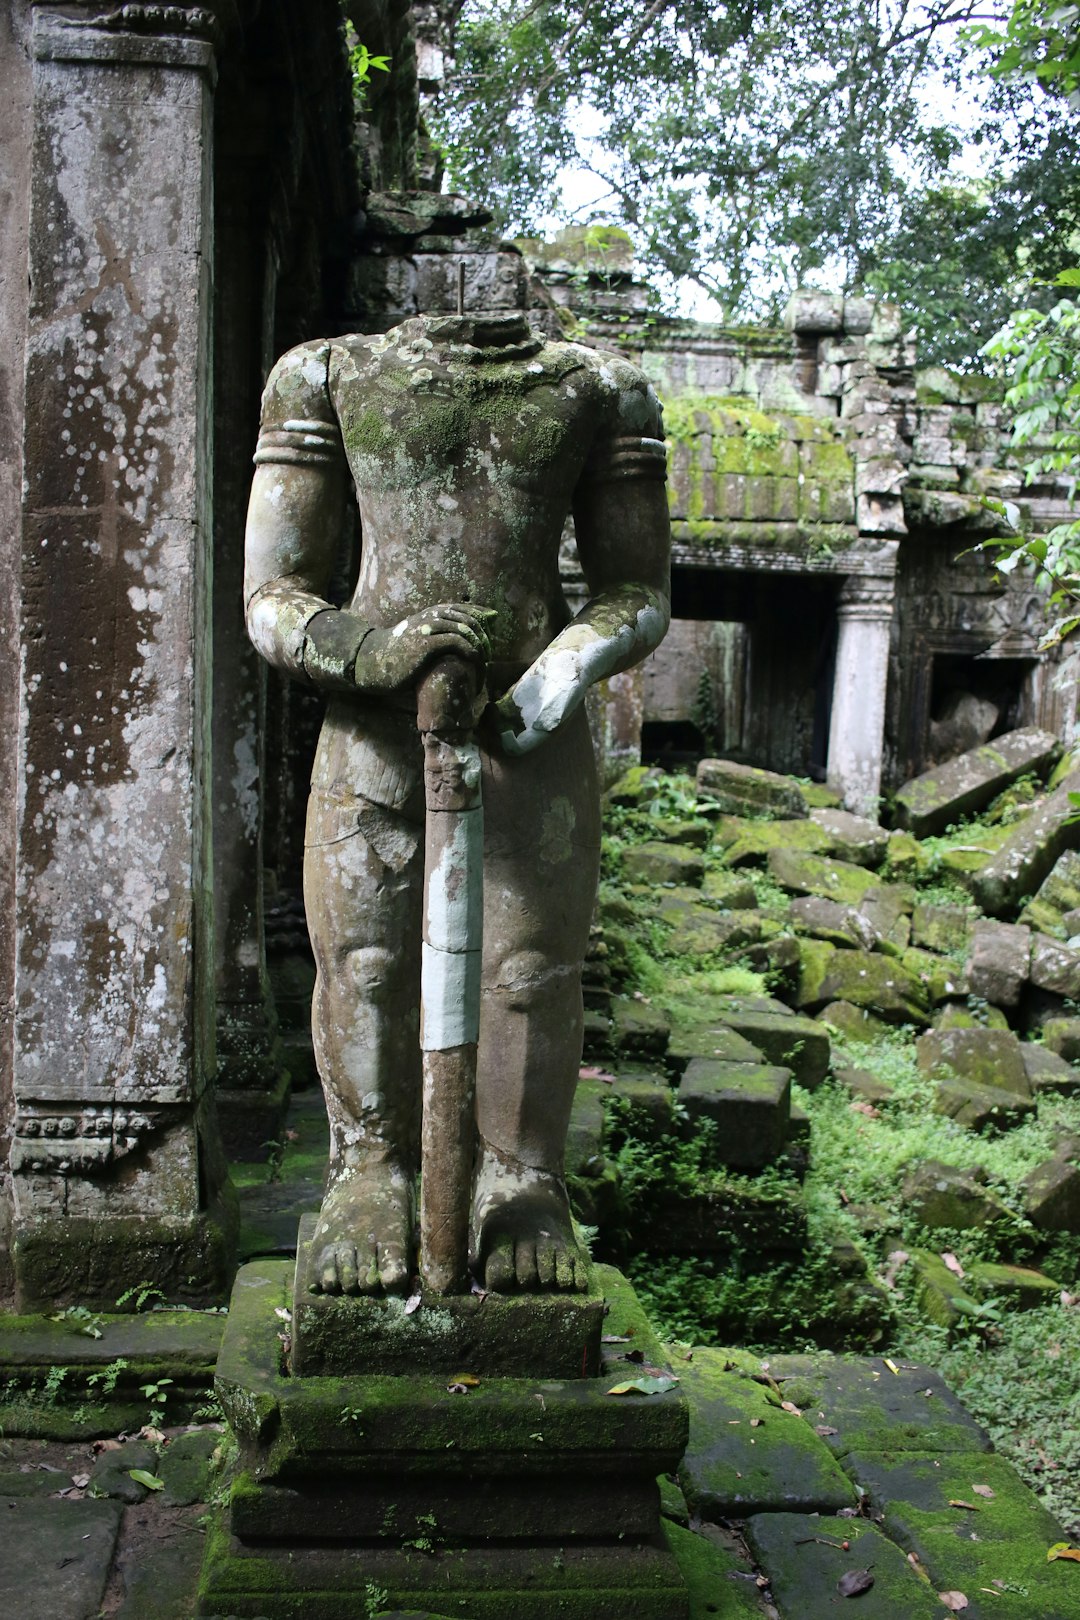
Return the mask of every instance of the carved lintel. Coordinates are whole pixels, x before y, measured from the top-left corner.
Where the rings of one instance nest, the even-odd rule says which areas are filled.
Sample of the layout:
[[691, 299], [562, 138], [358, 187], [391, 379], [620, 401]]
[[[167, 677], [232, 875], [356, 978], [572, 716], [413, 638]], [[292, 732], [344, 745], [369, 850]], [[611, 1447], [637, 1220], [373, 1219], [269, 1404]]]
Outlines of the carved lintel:
[[85, 8], [77, 14], [56, 11], [52, 5], [38, 3], [34, 11], [34, 56], [41, 61], [92, 62], [121, 62], [135, 65], [184, 67], [213, 73], [215, 52], [233, 10], [232, 5], [138, 4], [98, 5]]
[[119, 1103], [74, 1105], [54, 1102], [28, 1102], [19, 1105], [11, 1153], [11, 1170], [15, 1174], [92, 1175], [106, 1173], [116, 1162], [128, 1155], [159, 1129], [163, 1118], [160, 1109], [132, 1108]]

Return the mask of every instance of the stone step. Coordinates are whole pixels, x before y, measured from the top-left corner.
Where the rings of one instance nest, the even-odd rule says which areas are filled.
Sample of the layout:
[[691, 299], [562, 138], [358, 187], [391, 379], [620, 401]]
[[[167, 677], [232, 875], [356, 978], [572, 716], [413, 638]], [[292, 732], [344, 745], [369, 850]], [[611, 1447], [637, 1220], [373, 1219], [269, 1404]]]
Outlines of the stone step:
[[717, 1128], [712, 1149], [716, 1162], [735, 1170], [759, 1171], [779, 1157], [786, 1144], [790, 1118], [791, 1070], [764, 1064], [744, 1064], [699, 1057], [690, 1062], [679, 1084], [678, 1099], [691, 1123], [709, 1119]]

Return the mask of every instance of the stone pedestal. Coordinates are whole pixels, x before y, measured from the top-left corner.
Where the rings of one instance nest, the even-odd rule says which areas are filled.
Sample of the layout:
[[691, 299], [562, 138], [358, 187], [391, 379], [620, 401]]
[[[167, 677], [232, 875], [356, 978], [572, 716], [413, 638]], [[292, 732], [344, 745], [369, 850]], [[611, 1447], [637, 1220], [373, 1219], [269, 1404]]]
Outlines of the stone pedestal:
[[[686, 1620], [688, 1596], [661, 1527], [657, 1475], [674, 1470], [687, 1441], [688, 1409], [677, 1384], [660, 1394], [612, 1395], [612, 1387], [666, 1368], [662, 1350], [628, 1283], [612, 1268], [596, 1267], [594, 1292], [573, 1303], [593, 1343], [603, 1297], [608, 1308], [594, 1376], [566, 1378], [529, 1370], [528, 1334], [510, 1331], [501, 1318], [520, 1311], [536, 1325], [537, 1299], [525, 1296], [477, 1302], [500, 1313], [489, 1342], [517, 1340], [518, 1370], [510, 1376], [462, 1366], [434, 1371], [426, 1360], [438, 1322], [395, 1305], [393, 1337], [417, 1339], [412, 1372], [295, 1376], [290, 1363], [291, 1269], [286, 1261], [245, 1265], [238, 1275], [217, 1373], [218, 1392], [238, 1438], [242, 1470], [209, 1546], [198, 1611], [205, 1616], [317, 1616], [321, 1620], [353, 1620], [376, 1589], [383, 1607], [467, 1616], [469, 1620], [549, 1620], [554, 1614], [601, 1620]], [[542, 1320], [531, 1336], [533, 1368], [542, 1367], [559, 1335], [544, 1335]], [[358, 1321], [381, 1308], [380, 1302], [339, 1302], [361, 1306]], [[469, 1315], [469, 1300], [459, 1300], [458, 1330]], [[370, 1324], [355, 1349], [363, 1366]]]
[[846, 809], [877, 819], [883, 760], [885, 707], [895, 584], [893, 575], [852, 575], [845, 578], [838, 604], [838, 638], [829, 736], [827, 784], [841, 794]]

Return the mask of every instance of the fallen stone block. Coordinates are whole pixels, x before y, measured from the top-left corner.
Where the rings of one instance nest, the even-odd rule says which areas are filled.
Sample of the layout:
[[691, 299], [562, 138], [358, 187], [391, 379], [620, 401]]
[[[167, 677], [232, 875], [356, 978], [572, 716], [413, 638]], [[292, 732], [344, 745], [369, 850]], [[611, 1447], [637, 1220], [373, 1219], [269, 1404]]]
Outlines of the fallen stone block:
[[912, 915], [912, 945], [943, 954], [952, 953], [958, 956], [966, 956], [969, 950], [973, 919], [968, 907], [952, 904], [934, 905], [917, 902]]
[[934, 1160], [926, 1160], [910, 1171], [902, 1183], [903, 1199], [920, 1223], [928, 1228], [975, 1229], [1000, 1221], [1012, 1224], [1015, 1218], [1007, 1205], [984, 1185], [985, 1173], [979, 1170], [965, 1170]]
[[827, 834], [812, 820], [787, 819], [774, 821], [752, 820], [747, 818], [723, 817], [718, 825], [713, 843], [715, 849], [720, 850], [722, 863], [726, 868], [737, 869], [749, 866], [764, 866], [771, 849], [783, 848], [805, 853], [829, 853], [833, 844]]
[[222, 1443], [222, 1435], [217, 1429], [200, 1429], [176, 1436], [162, 1452], [155, 1472], [165, 1485], [158, 1499], [162, 1506], [184, 1506], [207, 1500], [214, 1467], [214, 1455]]
[[1071, 1064], [1080, 1063], [1080, 1018], [1064, 1017], [1046, 1021], [1042, 1027], [1042, 1040], [1045, 1048]]
[[881, 887], [876, 875], [855, 864], [779, 847], [769, 852], [767, 863], [769, 872], [782, 887], [795, 894], [817, 895], [847, 905], [858, 906], [869, 890]]
[[815, 1011], [837, 1000], [871, 1010], [888, 1023], [927, 1024], [929, 1003], [925, 986], [897, 962], [862, 950], [842, 950], [814, 941], [803, 941], [797, 1004], [801, 1009]]
[[1060, 1056], [1039, 1043], [1025, 1042], [1022, 1046], [1023, 1059], [1028, 1080], [1033, 1094], [1072, 1096], [1080, 1093], [1080, 1071]]
[[665, 773], [656, 767], [639, 766], [631, 766], [610, 788], [605, 797], [610, 805], [628, 808], [636, 808], [649, 802], [657, 796], [665, 780]]
[[855, 1066], [841, 1066], [834, 1069], [834, 1078], [837, 1084], [852, 1094], [853, 1098], [873, 1104], [886, 1103], [892, 1100], [895, 1095], [895, 1088], [869, 1071]]
[[1031, 941], [1030, 983], [1037, 988], [1072, 1001], [1080, 1000], [1080, 949], [1037, 935]]
[[[843, 1600], [838, 1594], [838, 1581], [852, 1571], [873, 1569], [873, 1589], [866, 1594], [873, 1607], [864, 1611], [875, 1620], [938, 1620], [943, 1611], [932, 1589], [917, 1576], [902, 1551], [875, 1526], [863, 1520], [819, 1518], [784, 1512], [767, 1512], [750, 1517], [746, 1529], [751, 1549], [768, 1573], [770, 1589], [782, 1620], [833, 1620]], [[848, 1552], [837, 1551], [846, 1544]]]
[[728, 1371], [729, 1358], [723, 1350], [695, 1349], [693, 1361], [678, 1363], [682, 1389], [690, 1404], [690, 1438], [679, 1472], [679, 1481], [692, 1512], [713, 1522], [759, 1511], [793, 1509], [827, 1512], [856, 1504], [854, 1489], [835, 1460], [804, 1418], [783, 1410], [772, 1390], [737, 1371]]
[[1055, 1299], [1061, 1293], [1061, 1284], [1037, 1270], [1014, 1265], [980, 1261], [972, 1263], [967, 1272], [966, 1280], [971, 1291], [977, 1299], [1000, 1298], [1005, 1303], [1023, 1308], [1031, 1308]]
[[842, 948], [860, 947], [871, 951], [879, 941], [878, 933], [855, 908], [817, 896], [799, 896], [791, 902], [791, 919], [798, 931]]
[[722, 810], [732, 814], [798, 818], [807, 816], [807, 806], [798, 788], [788, 777], [728, 760], [702, 759], [697, 766], [696, 781], [698, 796], [715, 801]]
[[815, 1021], [823, 1026], [839, 1039], [855, 1043], [872, 1044], [887, 1038], [891, 1032], [891, 1026], [865, 1008], [857, 1007], [846, 1001], [837, 1001], [829, 1004], [816, 1015]]
[[618, 1097], [620, 1104], [617, 1129], [606, 1114], [603, 1137], [605, 1146], [618, 1146], [630, 1132], [639, 1140], [655, 1142], [670, 1134], [675, 1124], [675, 1091], [664, 1075], [647, 1072], [628, 1072], [622, 1067], [606, 1087], [606, 1094], [599, 1092], [601, 1104]]
[[922, 1073], [940, 1078], [953, 1078], [983, 1086], [990, 1086], [1022, 1098], [1029, 1098], [1031, 1094], [1020, 1041], [1013, 1032], [981, 1028], [955, 1028], [946, 1030], [931, 1030], [920, 1036], [916, 1043], [917, 1064]]
[[646, 1058], [662, 1059], [667, 1049], [671, 1030], [669, 1018], [651, 1003], [626, 997], [616, 997], [611, 1002], [612, 1030], [612, 1043], [617, 1056], [624, 1059]]
[[671, 932], [667, 941], [667, 952], [673, 955], [699, 957], [742, 948], [782, 934], [783, 925], [758, 910], [746, 909], [723, 912], [701, 905], [689, 905], [681, 901], [660, 906], [660, 913], [664, 921], [671, 924]]
[[1075, 812], [1068, 793], [1080, 789], [1080, 773], [1073, 773], [1060, 788], [1050, 795], [1023, 820], [1008, 830], [1008, 836], [988, 862], [971, 878], [971, 891], [985, 913], [996, 917], [1015, 912], [1026, 897], [1035, 893], [1063, 853], [1080, 846], [1080, 824], [1069, 819]]
[[1072, 922], [1074, 915], [1080, 918], [1080, 850], [1066, 850], [1058, 859], [1032, 899], [1028, 901], [1020, 916], [1019, 920], [1044, 933], [1065, 940], [1080, 931]]
[[841, 809], [812, 809], [809, 818], [827, 834], [831, 853], [854, 864], [869, 868], [877, 868], [884, 861], [889, 845], [889, 834], [879, 825], [866, 818]]
[[0, 1562], [0, 1611], [12, 1620], [20, 1616], [48, 1616], [50, 1620], [81, 1620], [99, 1614], [124, 1506], [118, 1500], [86, 1500], [72, 1501], [23, 1499], [7, 1503], [4, 1518], [4, 1554]]
[[717, 1162], [734, 1170], [759, 1171], [780, 1156], [787, 1138], [790, 1112], [791, 1070], [762, 1064], [736, 1064], [700, 1057], [690, 1061], [679, 1085], [678, 1099], [691, 1122], [708, 1119], [718, 1127], [712, 1148]]
[[1018, 777], [1031, 771], [1045, 776], [1062, 751], [1054, 734], [1034, 728], [1025, 728], [997, 738], [905, 783], [895, 795], [897, 825], [921, 838], [935, 833], [984, 807]]
[[990, 1452], [991, 1439], [954, 1395], [939, 1374], [926, 1366], [901, 1363], [894, 1374], [879, 1357], [844, 1358], [800, 1356], [769, 1356], [769, 1366], [785, 1397], [801, 1408], [814, 1410], [814, 1419], [830, 1431], [822, 1437], [829, 1449], [842, 1458], [859, 1451], [883, 1451], [902, 1456], [912, 1452]]
[[708, 847], [713, 833], [713, 824], [704, 818], [699, 817], [688, 820], [665, 820], [662, 825], [663, 829], [662, 843], [667, 845], [683, 846], [702, 851]]
[[934, 1112], [952, 1119], [955, 1123], [976, 1131], [1010, 1128], [1035, 1112], [1036, 1105], [1033, 1100], [1003, 1089], [955, 1079], [940, 1081], [936, 1089]]
[[702, 897], [723, 909], [732, 910], [754, 909], [757, 905], [756, 891], [750, 880], [737, 874], [713, 869], [706, 871], [702, 886]]
[[657, 885], [669, 883], [699, 887], [704, 874], [704, 859], [701, 851], [679, 845], [656, 842], [648, 842], [626, 847], [622, 857], [622, 873], [625, 883]]
[[978, 1302], [938, 1255], [926, 1250], [915, 1249], [910, 1253], [908, 1264], [912, 1267], [916, 1279], [915, 1296], [918, 1307], [925, 1318], [939, 1327], [951, 1329], [963, 1318], [978, 1316]]
[[727, 1257], [752, 1250], [756, 1256], [772, 1258], [802, 1256], [808, 1240], [807, 1212], [801, 1189], [790, 1185], [762, 1188], [735, 1171], [729, 1180], [720, 1172], [714, 1172], [708, 1191], [688, 1195], [677, 1190], [659, 1189], [627, 1215], [627, 1238], [633, 1249], [669, 1255], [699, 1257], [706, 1254]]
[[1030, 930], [1020, 926], [997, 922], [980, 921], [973, 930], [970, 955], [965, 969], [971, 993], [999, 1007], [1014, 1009], [1019, 1003], [1022, 991], [1029, 978], [1031, 950]]
[[950, 1001], [943, 1004], [933, 1017], [933, 1027], [938, 1030], [961, 1029], [989, 1029], [1006, 1031], [1010, 1028], [1007, 1017], [999, 1008], [989, 1005], [983, 1006], [976, 1012], [965, 1003]]
[[925, 987], [931, 1004], [936, 1006], [949, 1002], [952, 998], [967, 996], [970, 992], [969, 982], [963, 970], [957, 966], [955, 959], [942, 956], [930, 951], [909, 947], [901, 952], [899, 959], [904, 968], [918, 978]]
[[827, 1031], [814, 1021], [785, 1009], [780, 1013], [732, 1007], [724, 1015], [731, 1029], [762, 1052], [770, 1063], [789, 1068], [800, 1085], [811, 1092], [819, 1086], [828, 1071], [831, 1049]]
[[899, 877], [916, 876], [926, 864], [927, 857], [918, 840], [907, 832], [896, 830], [889, 834], [885, 864], [885, 868], [890, 875]]
[[1051, 1232], [1080, 1232], [1080, 1168], [1056, 1157], [1035, 1167], [1024, 1179], [1024, 1213], [1039, 1230]]
[[729, 1062], [746, 1063], [765, 1062], [765, 1055], [761, 1049], [723, 1022], [718, 1015], [711, 1016], [705, 1015], [700, 1022], [675, 1024], [669, 1043], [667, 1057], [668, 1065], [674, 1074], [681, 1075], [690, 1061], [695, 1057], [714, 1058]]

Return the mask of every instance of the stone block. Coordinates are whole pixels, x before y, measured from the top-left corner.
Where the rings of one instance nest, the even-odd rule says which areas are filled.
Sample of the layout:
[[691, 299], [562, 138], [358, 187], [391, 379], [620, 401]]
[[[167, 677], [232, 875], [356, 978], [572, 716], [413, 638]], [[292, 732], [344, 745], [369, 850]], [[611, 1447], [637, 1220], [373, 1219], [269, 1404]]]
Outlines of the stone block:
[[839, 1000], [872, 1011], [888, 1023], [925, 1025], [928, 1020], [929, 999], [924, 985], [897, 962], [878, 954], [856, 949], [842, 950], [815, 942], [805, 942], [796, 1002], [801, 1009], [815, 1011]]
[[222, 1433], [217, 1429], [200, 1429], [174, 1437], [160, 1455], [155, 1472], [164, 1481], [164, 1489], [158, 1498], [162, 1506], [173, 1507], [188, 1505], [208, 1499], [214, 1471], [214, 1455], [222, 1445]]
[[1061, 1291], [1061, 1284], [1036, 1270], [1016, 1265], [977, 1261], [968, 1268], [966, 1280], [971, 1291], [977, 1299], [1000, 1298], [1004, 1303], [1024, 1308], [1030, 1308], [1056, 1299]]
[[1044, 1023], [1042, 1029], [1043, 1047], [1072, 1064], [1080, 1063], [1080, 1018], [1070, 1017], [1050, 1019]]
[[850, 1093], [856, 1099], [874, 1104], [887, 1103], [892, 1100], [895, 1094], [895, 1088], [869, 1071], [858, 1067], [844, 1065], [834, 1069], [834, 1078], [837, 1084]]
[[895, 795], [898, 825], [919, 837], [928, 836], [984, 807], [1019, 776], [1032, 771], [1046, 775], [1060, 753], [1060, 743], [1051, 733], [1033, 728], [1025, 728], [1000, 737], [904, 784]]
[[963, 1283], [945, 1264], [939, 1255], [926, 1250], [914, 1249], [908, 1259], [915, 1278], [915, 1296], [918, 1307], [924, 1317], [936, 1326], [950, 1329], [963, 1319], [977, 1315], [978, 1303]]
[[734, 869], [746, 866], [764, 866], [771, 850], [780, 848], [810, 853], [828, 853], [834, 842], [828, 833], [812, 819], [795, 819], [787, 818], [769, 821], [724, 816], [717, 827], [714, 843], [722, 848], [722, 859], [724, 866]]
[[963, 970], [958, 967], [954, 959], [942, 956], [933, 952], [909, 947], [901, 951], [899, 958], [901, 965], [924, 985], [930, 1001], [935, 1007], [948, 1002], [953, 998], [970, 994], [969, 982]]
[[814, 1020], [794, 1014], [785, 1009], [781, 1012], [730, 1006], [723, 1015], [731, 1030], [757, 1048], [770, 1063], [790, 1069], [796, 1081], [811, 1092], [819, 1086], [827, 1073], [830, 1059], [830, 1044], [827, 1032]]
[[846, 1572], [872, 1569], [873, 1589], [853, 1600], [871, 1620], [938, 1620], [943, 1611], [932, 1589], [917, 1576], [901, 1550], [878, 1527], [860, 1519], [816, 1517], [786, 1512], [771, 1512], [754, 1515], [747, 1524], [747, 1536], [753, 1552], [768, 1573], [770, 1589], [781, 1620], [834, 1620], [843, 1600], [838, 1594], [838, 1582]]
[[708, 1119], [719, 1128], [713, 1145], [716, 1160], [730, 1169], [758, 1171], [781, 1155], [787, 1138], [790, 1110], [791, 1070], [761, 1064], [745, 1065], [698, 1057], [690, 1061], [679, 1085], [678, 1099], [691, 1122]]
[[1023, 1180], [1025, 1216], [1040, 1230], [1051, 1232], [1080, 1232], [1080, 1168], [1055, 1157], [1035, 1167]]
[[600, 1338], [605, 1298], [600, 1280], [593, 1274], [587, 1294], [469, 1294], [425, 1297], [411, 1312], [404, 1297], [333, 1296], [312, 1291], [316, 1277], [315, 1216], [305, 1215], [300, 1221], [292, 1311], [292, 1371], [297, 1378], [341, 1379], [358, 1373], [401, 1376], [420, 1367], [446, 1376], [463, 1369], [476, 1374], [521, 1377], [568, 1378], [597, 1373], [600, 1363]]
[[997, 922], [981, 921], [973, 928], [970, 954], [965, 969], [971, 993], [999, 1007], [1014, 1008], [1019, 1004], [1021, 994], [1029, 976], [1031, 956], [1031, 938], [1029, 930], [1021, 926]]
[[965, 1170], [933, 1160], [927, 1160], [917, 1166], [906, 1175], [902, 1184], [902, 1196], [905, 1204], [917, 1221], [925, 1227], [967, 1230], [984, 1227], [1000, 1220], [1012, 1225], [1014, 1218], [1007, 1205], [983, 1184], [985, 1177], [978, 1171]]
[[859, 1044], [872, 1044], [886, 1038], [890, 1033], [890, 1025], [867, 1009], [858, 1007], [847, 1001], [830, 1002], [816, 1015], [815, 1020], [834, 1036], [844, 1041]]
[[874, 869], [882, 863], [888, 850], [888, 833], [877, 824], [868, 819], [841, 809], [812, 809], [809, 817], [828, 835], [834, 854], [854, 864]]
[[1033, 1094], [1072, 1096], [1080, 1092], [1080, 1072], [1071, 1064], [1044, 1046], [1034, 1042], [1025, 1042], [1022, 1046], [1022, 1054], [1026, 1073]]
[[1080, 851], [1069, 849], [1060, 856], [1040, 886], [1036, 894], [1026, 905], [1020, 915], [1020, 920], [1041, 931], [1065, 941], [1080, 930], [1069, 921], [1075, 915], [1080, 922]]
[[782, 887], [795, 894], [817, 895], [847, 905], [858, 906], [868, 892], [880, 886], [876, 875], [855, 864], [786, 848], [777, 848], [769, 852], [767, 862], [769, 872]]
[[750, 909], [720, 912], [706, 905], [689, 905], [682, 901], [676, 904], [661, 904], [660, 913], [663, 920], [672, 926], [665, 946], [670, 955], [700, 957], [752, 945], [782, 933], [782, 925], [758, 911]]
[[1030, 968], [1030, 982], [1035, 987], [1066, 999], [1080, 1001], [1080, 949], [1035, 934], [1031, 941]]
[[704, 860], [700, 851], [680, 845], [657, 842], [648, 842], [630, 846], [624, 850], [622, 858], [622, 876], [626, 883], [658, 885], [669, 883], [699, 887], [704, 874]]
[[669, 1019], [660, 1009], [647, 1002], [618, 996], [612, 1000], [612, 1044], [618, 1057], [626, 1060], [645, 1059], [662, 1059], [667, 1049], [671, 1028]]
[[1005, 1014], [999, 1008], [989, 1005], [980, 1007], [976, 1011], [966, 1004], [955, 1001], [946, 1001], [934, 1015], [933, 1026], [936, 1030], [973, 1029], [1009, 1030], [1009, 1024]]
[[690, 1403], [690, 1432], [686, 1453], [678, 1474], [690, 1511], [711, 1521], [762, 1511], [803, 1510], [825, 1512], [855, 1505], [855, 1494], [845, 1475], [807, 1421], [782, 1409], [773, 1390], [732, 1368], [725, 1351], [696, 1348], [692, 1362], [679, 1363], [683, 1389]]
[[936, 952], [966, 956], [969, 948], [973, 918], [969, 909], [963, 905], [917, 903], [912, 914], [912, 945]]
[[934, 1111], [966, 1127], [977, 1131], [1010, 1128], [1035, 1112], [1035, 1101], [1003, 1089], [955, 1079], [941, 1081], [936, 1088]]
[[806, 805], [797, 787], [789, 778], [772, 772], [722, 759], [703, 759], [698, 763], [696, 781], [699, 796], [713, 801], [730, 814], [801, 818], [807, 815]]
[[668, 1050], [668, 1058], [671, 1069], [680, 1075], [694, 1057], [712, 1058], [735, 1063], [759, 1063], [765, 1060], [763, 1050], [717, 1016], [694, 1024], [676, 1024]]
[[691, 1617], [721, 1614], [724, 1620], [762, 1620], [763, 1613], [756, 1584], [756, 1573], [744, 1551], [732, 1537], [722, 1546], [704, 1528], [696, 1534], [665, 1517], [664, 1532], [688, 1588]]
[[706, 870], [701, 891], [705, 899], [725, 910], [741, 910], [752, 909], [757, 906], [756, 892], [750, 879], [728, 872], [714, 870]]
[[0, 1562], [0, 1612], [11, 1618], [49, 1615], [49, 1620], [83, 1620], [100, 1612], [123, 1509], [121, 1501], [88, 1499], [73, 1501], [23, 1499], [6, 1503], [4, 1518], [4, 1554]]
[[1013, 1032], [983, 1028], [936, 1030], [921, 1035], [916, 1043], [917, 1062], [921, 1073], [999, 1088], [1023, 1099], [1031, 1096], [1020, 1040]]
[[749, 1252], [765, 1260], [803, 1255], [808, 1239], [807, 1211], [801, 1189], [788, 1185], [765, 1189], [735, 1173], [729, 1181], [717, 1173], [710, 1180], [709, 1191], [691, 1195], [664, 1188], [652, 1193], [648, 1207], [630, 1211], [628, 1240], [637, 1247], [675, 1256], [730, 1255]]
[[825, 1444], [841, 1459], [853, 1451], [878, 1450], [902, 1454], [914, 1451], [961, 1452], [990, 1451], [992, 1442], [937, 1373], [925, 1366], [902, 1363], [894, 1374], [880, 1357], [852, 1357], [774, 1356], [769, 1359], [770, 1372], [779, 1384], [783, 1395], [805, 1410], [812, 1410], [814, 1421], [835, 1432], [823, 1436]]
[[872, 950], [880, 940], [876, 930], [864, 919], [856, 908], [817, 896], [799, 896], [792, 901], [791, 917], [797, 931], [840, 948], [859, 947]]
[[1009, 829], [1006, 837], [988, 861], [973, 876], [970, 887], [977, 902], [989, 916], [1003, 916], [1016, 911], [1024, 899], [1034, 894], [1063, 854], [1080, 846], [1080, 823], [1069, 821], [1075, 810], [1069, 799], [1069, 792], [1080, 789], [1080, 773], [1073, 773], [1064, 784], [1034, 808], [1030, 815]]
[[675, 1121], [674, 1107], [677, 1094], [665, 1075], [621, 1070], [606, 1089], [608, 1097], [619, 1099], [621, 1106], [618, 1128], [609, 1122], [606, 1131], [607, 1140], [614, 1140], [618, 1131], [624, 1134], [628, 1131], [640, 1140], [656, 1142], [672, 1131]]
[[91, 1476], [94, 1494], [103, 1497], [110, 1497], [124, 1503], [136, 1504], [144, 1500], [148, 1493], [148, 1488], [131, 1477], [131, 1470], [139, 1470], [153, 1475], [157, 1474], [158, 1454], [157, 1449], [145, 1442], [133, 1439], [122, 1444], [119, 1450], [101, 1452], [95, 1462]]

